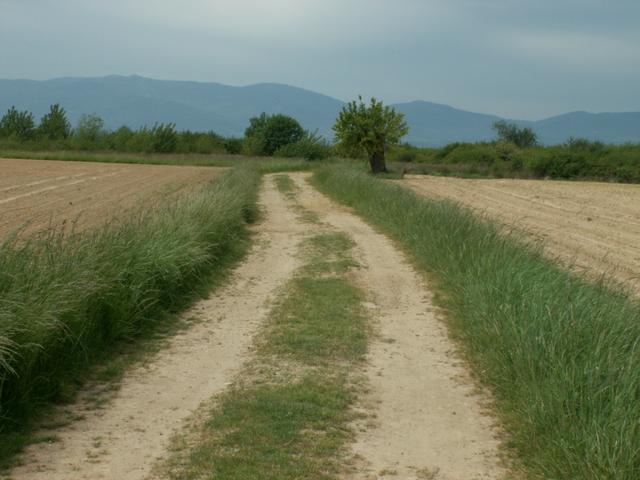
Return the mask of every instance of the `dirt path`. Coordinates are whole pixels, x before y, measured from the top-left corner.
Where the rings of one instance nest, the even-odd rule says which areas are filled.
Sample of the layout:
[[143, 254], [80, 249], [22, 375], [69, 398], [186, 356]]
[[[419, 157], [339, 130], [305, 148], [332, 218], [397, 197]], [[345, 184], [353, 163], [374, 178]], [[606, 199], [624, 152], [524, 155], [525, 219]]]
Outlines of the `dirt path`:
[[379, 337], [370, 347], [367, 372], [371, 387], [371, 395], [367, 402], [375, 405], [375, 424], [359, 433], [353, 449], [363, 463], [354, 478], [363, 479], [382, 478], [460, 480], [501, 479], [505, 474], [498, 461], [498, 443], [492, 421], [481, 406], [486, 399], [477, 394], [467, 372], [456, 358], [455, 349], [438, 317], [424, 283], [389, 239], [374, 230], [358, 217], [326, 198], [308, 185], [303, 174], [293, 174], [293, 178], [300, 190], [298, 197], [303, 206], [319, 215], [320, 220], [350, 235], [356, 243], [362, 266], [359, 280], [368, 296]]
[[204, 320], [171, 340], [170, 345], [146, 364], [136, 368], [126, 375], [116, 396], [101, 410], [90, 410], [80, 405], [74, 406], [75, 414], [84, 418], [54, 431], [59, 441], [32, 445], [22, 459], [22, 465], [13, 471], [10, 478], [18, 480], [136, 480], [145, 478], [156, 460], [165, 454], [171, 435], [200, 404], [222, 391], [246, 359], [252, 344], [253, 335], [268, 313], [268, 301], [292, 275], [298, 265], [295, 253], [304, 229], [275, 188], [272, 179], [267, 178], [261, 194], [261, 202], [265, 207], [265, 218], [257, 228], [258, 232], [254, 248], [247, 259], [234, 273], [228, 286], [217, 291], [213, 297], [198, 303], [187, 315]]
[[219, 168], [182, 166], [167, 166], [33, 160], [0, 159], [0, 237], [28, 223], [26, 233], [64, 225], [68, 227], [72, 224], [76, 230], [100, 225], [123, 214], [143, 202], [151, 203], [167, 196], [195, 189], [211, 180], [223, 170]]
[[608, 183], [528, 180], [474, 180], [426, 176], [408, 176], [401, 183], [409, 186], [419, 193], [430, 197], [451, 199], [491, 216], [508, 225], [514, 225], [535, 238], [542, 240], [547, 254], [559, 258], [574, 270], [593, 278], [605, 273], [629, 286], [640, 295], [640, 186]]

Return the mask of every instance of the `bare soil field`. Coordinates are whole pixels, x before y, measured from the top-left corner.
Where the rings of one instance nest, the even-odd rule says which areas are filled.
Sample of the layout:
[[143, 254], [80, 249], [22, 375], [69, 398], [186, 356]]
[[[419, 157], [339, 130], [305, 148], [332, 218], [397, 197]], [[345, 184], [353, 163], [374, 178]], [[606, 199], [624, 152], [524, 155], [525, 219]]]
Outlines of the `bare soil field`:
[[487, 215], [509, 226], [513, 226], [542, 241], [546, 254], [559, 259], [574, 270], [593, 278], [606, 274], [632, 288], [634, 292], [640, 293], [640, 186], [608, 183], [526, 180], [477, 180], [424, 176], [407, 176], [401, 183], [428, 197], [450, 199]]
[[0, 159], [0, 238], [17, 229], [24, 227], [24, 232], [32, 232], [50, 228], [73, 228], [80, 230], [103, 224], [142, 202], [152, 202], [162, 197], [190, 190], [209, 181], [219, 173], [222, 169], [206, 167], [142, 165], [32, 160]]

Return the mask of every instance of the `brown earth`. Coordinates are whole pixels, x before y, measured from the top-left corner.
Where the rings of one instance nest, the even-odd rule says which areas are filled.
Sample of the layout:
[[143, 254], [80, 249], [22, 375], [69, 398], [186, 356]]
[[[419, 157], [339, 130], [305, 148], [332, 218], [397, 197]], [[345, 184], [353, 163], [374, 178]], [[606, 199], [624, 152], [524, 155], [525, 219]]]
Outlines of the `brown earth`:
[[573, 270], [592, 278], [600, 277], [604, 274], [631, 288], [634, 293], [640, 293], [640, 185], [606, 183], [529, 180], [475, 180], [427, 176], [408, 176], [401, 183], [426, 196], [453, 200], [527, 233], [530, 237], [541, 241], [547, 255], [558, 259]]
[[195, 188], [214, 178], [222, 169], [205, 167], [116, 164], [35, 160], [0, 159], [0, 238], [17, 229], [24, 227], [26, 233], [52, 228], [83, 229], [103, 224], [114, 218], [122, 215], [144, 202], [152, 202], [164, 197]]

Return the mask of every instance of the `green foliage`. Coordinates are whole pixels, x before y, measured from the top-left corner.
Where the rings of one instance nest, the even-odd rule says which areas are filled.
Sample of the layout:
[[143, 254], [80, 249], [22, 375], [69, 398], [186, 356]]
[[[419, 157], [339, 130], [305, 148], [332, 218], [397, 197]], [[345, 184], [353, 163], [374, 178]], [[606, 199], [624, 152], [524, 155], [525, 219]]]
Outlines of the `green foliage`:
[[369, 158], [373, 173], [386, 171], [385, 156], [385, 150], [391, 145], [397, 144], [403, 136], [407, 134], [409, 130], [402, 114], [372, 98], [369, 105], [365, 104], [361, 96], [358, 101], [352, 101], [342, 109], [333, 127], [336, 141], [343, 149], [364, 151]]
[[224, 174], [199, 191], [140, 213], [121, 223], [113, 223], [99, 230], [68, 236], [55, 232], [19, 241], [9, 238], [0, 244], [0, 403], [0, 456], [14, 448], [11, 434], [14, 429], [25, 425], [43, 403], [58, 398], [83, 376], [89, 366], [104, 357], [116, 343], [131, 341], [168, 314], [182, 308], [198, 294], [207, 290], [214, 275], [219, 275], [244, 251], [247, 235], [246, 224], [258, 215], [255, 202], [259, 176], [257, 170], [240, 168]]
[[544, 258], [538, 249], [505, 234], [499, 226], [481, 219], [450, 202], [425, 199], [399, 186], [385, 183], [346, 166], [324, 167], [313, 180], [325, 193], [354, 208], [356, 212], [396, 240], [410, 254], [418, 269], [428, 273], [441, 293], [435, 298], [448, 313], [452, 331], [464, 347], [475, 371], [492, 390], [511, 447], [516, 451], [531, 479], [636, 480], [640, 469], [640, 427], [640, 305], [613, 287], [588, 282], [571, 274]]
[[151, 151], [158, 153], [169, 153], [177, 151], [178, 139], [178, 135], [175, 128], [175, 124], [170, 123], [166, 124], [157, 124], [150, 130], [151, 142]]
[[258, 117], [250, 118], [250, 123], [245, 132], [245, 137], [251, 141], [252, 154], [271, 156], [279, 149], [286, 145], [297, 142], [302, 139], [304, 135], [304, 131], [298, 122], [292, 117], [280, 114], [274, 115], [269, 115], [263, 113]]
[[74, 138], [79, 144], [85, 148], [91, 148], [92, 146], [101, 145], [107, 133], [104, 126], [104, 120], [96, 115], [82, 115], [76, 128], [73, 133]]
[[292, 158], [302, 158], [308, 160], [321, 160], [330, 157], [332, 153], [331, 147], [327, 141], [316, 134], [305, 132], [304, 137], [293, 143], [286, 144], [273, 153], [275, 157]]
[[27, 111], [17, 111], [15, 107], [11, 107], [0, 121], [0, 137], [5, 138], [14, 138], [20, 141], [26, 141], [33, 137], [35, 133], [35, 124], [33, 115]]
[[249, 156], [264, 156], [265, 147], [264, 146], [264, 141], [263, 137], [259, 136], [248, 136], [243, 140], [242, 145], [242, 154]]
[[225, 151], [225, 144], [226, 140], [224, 138], [212, 131], [206, 132], [193, 132], [188, 130], [175, 133], [177, 134], [177, 141], [176, 152], [183, 153], [190, 153], [209, 154], [215, 152], [221, 152]]
[[68, 138], [71, 134], [71, 126], [67, 118], [66, 111], [58, 103], [50, 106], [50, 111], [42, 117], [40, 124], [38, 128], [38, 133], [42, 136], [50, 140], [62, 140]]
[[243, 148], [243, 144], [242, 139], [234, 138], [229, 138], [224, 141], [224, 147], [227, 153], [235, 155], [242, 153]]
[[[410, 171], [420, 171], [424, 173], [449, 175], [536, 178], [611, 180], [622, 182], [640, 183], [640, 145], [609, 145], [584, 139], [570, 139], [566, 144], [546, 147], [538, 146], [523, 149], [512, 143], [503, 141], [488, 143], [453, 143], [439, 149], [399, 147], [402, 152], [415, 152], [414, 161], [422, 164], [410, 167]], [[393, 158], [399, 161], [397, 152]]]
[[531, 128], [525, 127], [519, 127], [514, 124], [501, 120], [493, 123], [493, 127], [501, 141], [512, 143], [521, 148], [526, 148], [535, 146], [537, 143], [537, 135]]

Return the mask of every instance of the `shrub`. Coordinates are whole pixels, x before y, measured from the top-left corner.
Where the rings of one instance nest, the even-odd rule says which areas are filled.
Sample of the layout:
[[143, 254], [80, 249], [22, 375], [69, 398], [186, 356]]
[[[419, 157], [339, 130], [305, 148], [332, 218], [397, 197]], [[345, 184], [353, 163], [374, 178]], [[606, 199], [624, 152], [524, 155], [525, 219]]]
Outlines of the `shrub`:
[[501, 159], [492, 144], [478, 144], [457, 144], [444, 159], [446, 163], [459, 163], [476, 164], [491, 165]]
[[96, 115], [82, 115], [74, 132], [73, 136], [80, 148], [87, 148], [85, 149], [95, 148], [104, 138], [107, 133], [104, 128], [104, 123], [103, 119]]
[[153, 128], [149, 131], [151, 138], [151, 151], [157, 153], [171, 153], [177, 151], [178, 139], [178, 135], [175, 128], [175, 124], [170, 123], [168, 124], [155, 124]]
[[33, 114], [27, 111], [17, 111], [15, 107], [11, 107], [0, 121], [0, 137], [13, 137], [20, 141], [25, 141], [33, 137], [35, 130], [35, 124]]
[[242, 139], [234, 138], [227, 138], [224, 143], [224, 147], [227, 153], [232, 154], [240, 154], [243, 149], [243, 144]]
[[249, 127], [245, 130], [245, 137], [253, 139], [252, 147], [257, 150], [252, 154], [271, 156], [280, 148], [288, 144], [294, 143], [302, 139], [304, 135], [304, 131], [298, 122], [293, 118], [284, 114], [270, 115], [263, 113], [258, 117], [251, 118]]
[[259, 136], [247, 136], [242, 143], [242, 154], [250, 156], [260, 156], [264, 155], [264, 141], [263, 137]]
[[516, 125], [502, 120], [494, 123], [493, 128], [497, 133], [500, 140], [512, 143], [521, 148], [526, 148], [534, 146], [537, 144], [537, 135], [531, 128], [525, 127], [519, 127]]
[[279, 148], [273, 155], [277, 157], [294, 158], [303, 158], [307, 160], [319, 160], [327, 158], [331, 155], [331, 147], [326, 140], [314, 134], [306, 132], [303, 138], [296, 142], [285, 145]]

